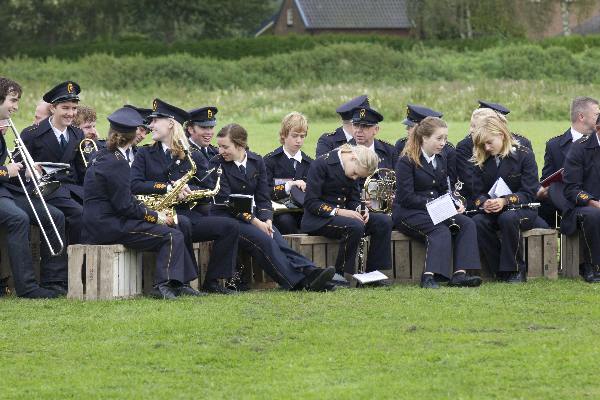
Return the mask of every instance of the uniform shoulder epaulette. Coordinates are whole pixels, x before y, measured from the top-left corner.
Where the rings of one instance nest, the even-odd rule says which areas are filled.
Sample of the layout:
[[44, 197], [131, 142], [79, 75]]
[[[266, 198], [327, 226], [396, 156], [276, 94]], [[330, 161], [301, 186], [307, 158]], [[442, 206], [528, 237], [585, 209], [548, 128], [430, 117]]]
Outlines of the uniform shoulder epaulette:
[[333, 132], [328, 132], [324, 133], [324, 136], [332, 136], [336, 134], [336, 131], [331, 131]]
[[455, 149], [455, 147], [452, 142], [447, 141], [446, 145], [452, 148], [453, 149]]
[[394, 145], [385, 140], [380, 139], [376, 139], [379, 141], [384, 144], [389, 146], [394, 147]]
[[547, 143], [548, 143], [553, 140], [558, 139], [564, 134], [559, 134], [561, 135], [557, 135], [548, 139], [546, 142]]
[[282, 146], [279, 147], [268, 153], [263, 157], [266, 158], [274, 156], [283, 152]]
[[403, 137], [399, 139], [398, 138], [397, 143], [400, 142], [406, 142], [408, 138], [409, 137]]
[[574, 142], [576, 143], [583, 143], [585, 142], [593, 136], [591, 135], [587, 135], [589, 136], [584, 136], [579, 139]]
[[118, 160], [125, 160], [125, 158], [123, 154], [122, 154], [120, 150], [115, 150], [113, 153]]

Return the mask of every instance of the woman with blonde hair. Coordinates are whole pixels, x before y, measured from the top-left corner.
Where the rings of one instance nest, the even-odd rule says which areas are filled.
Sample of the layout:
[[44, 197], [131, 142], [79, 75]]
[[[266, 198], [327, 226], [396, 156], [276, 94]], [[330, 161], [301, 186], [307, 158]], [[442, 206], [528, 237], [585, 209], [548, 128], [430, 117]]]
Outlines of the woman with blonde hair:
[[[353, 275], [356, 270], [356, 256], [361, 239], [366, 235], [371, 235], [369, 250], [366, 261], [366, 272], [377, 270], [387, 270], [392, 268], [391, 253], [391, 236], [392, 224], [391, 219], [387, 214], [369, 213], [367, 208], [361, 207], [361, 194], [356, 181], [360, 178], [366, 178], [377, 169], [379, 159], [375, 152], [362, 145], [353, 146], [349, 144], [345, 144], [314, 160], [308, 173], [304, 211], [301, 228], [305, 233], [324, 236], [341, 240], [335, 266], [337, 273]], [[375, 285], [388, 284], [387, 282], [382, 282]]]
[[[491, 271], [501, 280], [510, 283], [518, 283], [526, 280], [526, 269], [522, 249], [521, 231], [531, 229], [536, 222], [537, 210], [528, 208], [527, 204], [534, 201], [539, 184], [537, 166], [533, 152], [528, 148], [519, 144], [509, 130], [505, 119], [497, 115], [485, 117], [473, 134], [474, 147], [472, 161], [474, 165], [474, 188], [478, 190], [474, 194], [473, 205], [481, 211], [472, 218], [477, 226], [479, 249]], [[501, 238], [496, 235], [499, 229]]]
[[[448, 130], [447, 125], [442, 119], [435, 117], [427, 117], [418, 123], [404, 148], [395, 170], [397, 185], [392, 214], [395, 227], [409, 236], [425, 241], [426, 249], [425, 266], [420, 285], [424, 288], [439, 288], [440, 277], [449, 280], [449, 286], [473, 287], [481, 285], [481, 277], [468, 275], [466, 270], [480, 270], [480, 263], [477, 242], [477, 234], [475, 225], [472, 220], [463, 214], [465, 205], [461, 203], [457, 205], [459, 214], [434, 226], [425, 206], [428, 202], [453, 190], [455, 179], [453, 171], [449, 168], [447, 155], [443, 150], [447, 140]], [[454, 272], [452, 266], [452, 254], [454, 258]]]
[[[182, 124], [190, 118], [186, 111], [155, 98], [153, 104], [153, 110], [149, 117], [153, 144], [139, 148], [131, 168], [131, 185], [133, 194], [144, 195], [154, 194], [165, 195], [176, 182], [190, 171], [191, 167], [184, 147], [188, 142], [185, 136]], [[185, 202], [185, 198], [190, 195], [192, 190], [199, 190], [196, 179], [204, 177], [205, 171], [201, 169], [201, 153], [193, 150], [189, 155], [196, 165], [196, 176], [190, 180], [179, 195], [179, 199], [183, 202], [175, 208], [178, 222], [177, 227], [184, 234], [187, 251], [191, 255], [197, 270], [192, 246], [194, 242], [214, 240], [206, 275], [201, 285], [204, 292], [223, 294], [233, 294], [219, 284], [219, 279], [229, 279], [233, 274], [237, 254], [238, 234], [237, 225], [232, 223], [227, 219], [217, 218], [202, 214], [200, 210], [190, 209], [190, 205]], [[190, 287], [189, 281], [196, 278], [190, 275], [181, 289], [182, 294], [197, 296], [201, 293]]]

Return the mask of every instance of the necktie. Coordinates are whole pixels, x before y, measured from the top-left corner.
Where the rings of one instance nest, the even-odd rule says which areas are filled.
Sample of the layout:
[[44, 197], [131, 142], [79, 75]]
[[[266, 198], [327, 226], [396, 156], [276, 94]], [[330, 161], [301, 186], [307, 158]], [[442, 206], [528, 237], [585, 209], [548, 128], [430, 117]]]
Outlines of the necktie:
[[170, 162], [171, 158], [171, 155], [169, 149], [166, 149], [165, 151], [165, 155], [167, 162]]
[[207, 147], [202, 147], [201, 149], [203, 153], [207, 159], [210, 159], [208, 152], [208, 151]]
[[63, 151], [65, 150], [67, 146], [67, 142], [64, 134], [61, 134], [60, 137], [60, 142], [61, 150]]
[[353, 137], [349, 142], [348, 140], [348, 143], [354, 146], [356, 146], [356, 141]]
[[295, 170], [297, 166], [297, 160], [292, 158], [290, 160], [292, 164], [292, 166], [294, 169]]
[[240, 164], [239, 167], [239, 169], [242, 175], [245, 176], [246, 176], [246, 167], [245, 169], [244, 165]]
[[499, 165], [501, 160], [500, 160], [499, 156], [495, 156], [495, 161], [497, 168]]
[[126, 151], [125, 156], [126, 154], [126, 158], [129, 163], [131, 163], [130, 154], [131, 150], [128, 148]]

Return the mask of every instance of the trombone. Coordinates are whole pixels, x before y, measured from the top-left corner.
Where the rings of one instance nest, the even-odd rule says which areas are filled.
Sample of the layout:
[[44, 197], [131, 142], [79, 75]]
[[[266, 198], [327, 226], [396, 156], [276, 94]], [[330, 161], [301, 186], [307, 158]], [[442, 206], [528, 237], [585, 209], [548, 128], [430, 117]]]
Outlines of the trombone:
[[8, 127], [12, 130], [15, 138], [15, 148], [12, 150], [7, 150], [10, 160], [14, 163], [18, 153], [21, 158], [26, 170], [31, 176], [31, 180], [33, 183], [34, 195], [39, 198], [50, 223], [53, 231], [58, 241], [59, 249], [54, 249], [49, 239], [46, 230], [42, 224], [22, 176], [18, 172], [17, 177], [30, 206], [47, 245], [52, 256], [60, 255], [64, 249], [64, 244], [57, 227], [51, 215], [46, 202], [43, 196], [51, 193], [57, 189], [60, 183], [56, 181], [45, 181], [36, 168], [35, 163], [20, 136], [11, 118], [9, 118], [5, 121], [9, 124], [0, 128]]
[[87, 169], [89, 163], [86, 157], [86, 156], [98, 151], [98, 149], [97, 145], [93, 139], [88, 138], [84, 138], [79, 144], [79, 149], [85, 168]]

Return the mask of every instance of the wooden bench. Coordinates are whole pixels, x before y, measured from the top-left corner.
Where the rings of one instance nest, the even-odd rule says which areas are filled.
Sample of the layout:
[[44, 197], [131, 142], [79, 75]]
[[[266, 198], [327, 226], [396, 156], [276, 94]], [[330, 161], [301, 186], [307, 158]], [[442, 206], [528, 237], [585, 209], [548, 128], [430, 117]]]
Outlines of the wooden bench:
[[579, 268], [580, 263], [584, 262], [586, 259], [583, 246], [584, 241], [579, 239], [581, 239], [580, 230], [578, 230], [572, 235], [561, 234], [561, 241], [560, 239], [561, 249], [560, 255], [561, 263], [561, 272], [564, 277], [569, 278], [576, 278], [580, 277]]
[[69, 277], [67, 298], [91, 300], [102, 299], [129, 298], [142, 294], [142, 253], [119, 244], [115, 245], [72, 245], [68, 247], [68, 271]]
[[[8, 252], [8, 247], [10, 244], [7, 239], [5, 230], [0, 228], [0, 282], [5, 282], [7, 288], [10, 293], [14, 292], [14, 283], [12, 278], [12, 274], [10, 266], [10, 260]], [[38, 227], [31, 224], [29, 237], [30, 239], [30, 248], [32, 259], [34, 272], [38, 283], [40, 279], [40, 263], [41, 259], [40, 246], [40, 232]]]

